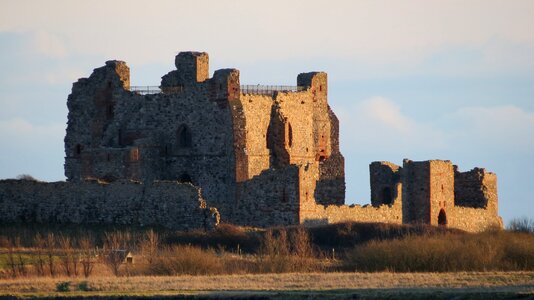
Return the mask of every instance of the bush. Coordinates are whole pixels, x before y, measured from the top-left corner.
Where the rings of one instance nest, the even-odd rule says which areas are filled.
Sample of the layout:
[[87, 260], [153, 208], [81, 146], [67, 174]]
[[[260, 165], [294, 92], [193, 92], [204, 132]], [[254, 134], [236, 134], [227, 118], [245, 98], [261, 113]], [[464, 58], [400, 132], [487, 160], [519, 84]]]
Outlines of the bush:
[[500, 232], [486, 232], [477, 234], [453, 235], [449, 234], [441, 236], [411, 236], [400, 239], [380, 241], [372, 241], [360, 246], [356, 247], [349, 253], [345, 262], [345, 269], [350, 270], [365, 271], [430, 272], [473, 271], [500, 270], [534, 270], [534, 235]]
[[147, 267], [146, 273], [150, 275], [177, 275], [181, 274], [196, 275], [221, 274], [224, 270], [222, 262], [213, 250], [204, 250], [198, 247], [190, 246], [175, 246], [165, 251], [150, 264]]
[[24, 180], [38, 182], [40, 181], [38, 180], [32, 176], [28, 174], [21, 174], [16, 177], [17, 180]]
[[211, 231], [195, 230], [184, 232], [178, 231], [170, 234], [163, 240], [163, 244], [172, 245], [192, 245], [204, 248], [220, 248], [232, 251], [238, 252], [238, 249], [248, 253], [256, 252], [260, 243], [260, 238], [258, 232], [246, 231], [242, 228], [234, 225], [221, 223], [216, 229]]
[[70, 290], [70, 281], [67, 281], [63, 282], [58, 282], [56, 285], [56, 291], [59, 292], [69, 292]]
[[88, 282], [86, 281], [82, 281], [78, 283], [77, 289], [80, 291], [92, 291], [92, 288], [90, 287]]
[[454, 234], [461, 234], [465, 232], [459, 230], [420, 224], [414, 225], [388, 224], [384, 223], [369, 223], [345, 222], [343, 223], [331, 224], [323, 226], [315, 227], [309, 229], [311, 238], [316, 246], [329, 251], [333, 248], [352, 248], [370, 241], [377, 240], [384, 240], [397, 239], [409, 236], [425, 236], [442, 235], [447, 233]]

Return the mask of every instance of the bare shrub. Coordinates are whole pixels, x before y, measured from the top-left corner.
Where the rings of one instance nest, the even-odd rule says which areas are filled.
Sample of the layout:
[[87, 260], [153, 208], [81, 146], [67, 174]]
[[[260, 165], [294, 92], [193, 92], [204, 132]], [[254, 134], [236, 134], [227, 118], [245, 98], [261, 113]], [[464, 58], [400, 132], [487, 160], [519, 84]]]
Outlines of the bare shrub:
[[34, 245], [36, 257], [36, 259], [34, 263], [34, 267], [38, 276], [44, 276], [45, 272], [45, 258], [43, 250], [45, 249], [45, 240], [41, 234], [37, 233], [34, 238]]
[[402, 239], [379, 241], [372, 241], [357, 247], [348, 254], [345, 264], [346, 270], [369, 271], [424, 272], [484, 271], [491, 270], [534, 270], [534, 236], [529, 234], [523, 234], [500, 232], [484, 232], [476, 234], [432, 236], [409, 236]]
[[224, 247], [224, 249], [239, 251], [238, 249], [244, 252], [253, 253], [258, 251], [261, 240], [260, 235], [254, 231], [248, 231], [241, 227], [230, 224], [221, 223], [213, 230], [208, 231], [202, 230], [193, 230], [185, 232], [173, 232], [166, 235], [165, 239], [161, 242], [168, 245], [182, 245], [189, 244], [202, 247], [203, 248], [215, 248], [219, 246]]
[[224, 273], [223, 263], [213, 250], [202, 250], [201, 248], [192, 246], [175, 246], [166, 250], [147, 267], [146, 273], [150, 275], [177, 275], [181, 274], [198, 275], [219, 274]]
[[309, 235], [305, 228], [300, 227], [290, 232], [289, 237], [286, 229], [276, 229], [278, 230], [269, 229], [264, 233], [262, 243], [261, 250], [258, 256], [257, 267], [259, 272], [273, 273], [292, 272], [302, 272], [317, 271], [322, 268], [316, 259], [312, 257], [312, 250]]
[[534, 233], [534, 220], [526, 218], [516, 218], [518, 219], [514, 219], [509, 223], [508, 228], [508, 230], [516, 232], [530, 233]]
[[79, 254], [74, 248], [75, 243], [73, 239], [65, 235], [61, 235], [59, 238], [59, 245], [62, 252], [60, 257], [61, 265], [64, 271], [66, 276], [78, 276], [79, 267], [78, 269], [79, 262]]
[[302, 226], [298, 226], [297, 228], [290, 232], [291, 252], [295, 255], [305, 258], [306, 257], [310, 257], [313, 255], [312, 246], [309, 234], [306, 228]]
[[9, 241], [7, 252], [7, 264], [9, 268], [11, 275], [11, 277], [16, 278], [18, 273], [17, 270], [17, 263], [15, 259], [15, 248], [14, 241]]
[[48, 268], [51, 276], [54, 277], [56, 274], [54, 257], [56, 246], [56, 239], [53, 233], [48, 233], [44, 242], [45, 249], [48, 260]]

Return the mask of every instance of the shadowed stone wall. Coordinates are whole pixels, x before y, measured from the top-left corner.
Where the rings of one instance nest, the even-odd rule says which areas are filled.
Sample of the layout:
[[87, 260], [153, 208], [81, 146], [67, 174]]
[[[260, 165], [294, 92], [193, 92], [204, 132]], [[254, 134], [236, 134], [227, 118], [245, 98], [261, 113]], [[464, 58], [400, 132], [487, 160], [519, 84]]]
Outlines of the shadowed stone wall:
[[71, 183], [67, 182], [59, 182], [47, 183], [24, 180], [0, 180], [0, 223], [14, 223], [92, 224], [118, 224], [144, 226], [162, 226], [173, 229], [182, 230], [198, 228], [212, 228], [216, 223], [218, 218], [216, 210], [210, 209], [202, 198], [199, 189], [189, 184], [182, 184], [174, 182], [155, 182], [148, 184], [134, 183], [126, 181], [120, 181], [108, 184], [103, 184], [96, 181]]

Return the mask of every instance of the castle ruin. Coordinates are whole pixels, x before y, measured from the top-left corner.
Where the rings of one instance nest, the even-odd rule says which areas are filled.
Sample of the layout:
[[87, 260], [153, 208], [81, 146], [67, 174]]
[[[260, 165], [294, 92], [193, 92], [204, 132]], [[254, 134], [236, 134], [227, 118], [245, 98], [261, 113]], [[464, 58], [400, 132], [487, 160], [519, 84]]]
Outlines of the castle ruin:
[[[339, 122], [327, 101], [328, 88], [326, 72], [299, 73], [296, 86], [252, 86], [240, 85], [239, 71], [235, 69], [216, 70], [210, 79], [208, 53], [182, 52], [175, 57], [176, 69], [163, 76], [158, 89], [130, 87], [129, 67], [122, 61], [108, 61], [105, 66], [95, 69], [89, 78], [81, 78], [74, 84], [67, 103], [69, 109], [67, 133], [65, 139], [65, 174], [68, 182], [57, 185], [72, 191], [58, 197], [55, 208], [74, 203], [103, 203], [92, 214], [106, 215], [110, 209], [117, 214], [108, 223], [116, 219], [127, 224], [160, 224], [177, 229], [204, 226], [215, 214], [225, 222], [260, 227], [295, 224], [315, 224], [350, 221], [398, 223], [421, 223], [454, 227], [470, 231], [479, 231], [492, 226], [503, 226], [497, 211], [496, 175], [480, 169], [462, 173], [448, 161], [435, 160], [420, 162], [405, 160], [402, 167], [386, 162], [375, 162], [370, 165], [371, 185], [371, 206], [345, 205], [344, 159], [339, 150]], [[13, 187], [14, 181], [0, 181], [0, 203], [9, 204], [11, 214], [4, 221], [49, 220], [51, 216], [46, 190], [55, 183], [24, 183], [34, 188]], [[156, 215], [158, 207], [165, 222], [154, 221], [147, 217], [140, 219], [146, 203], [151, 203], [150, 209]], [[82, 208], [75, 210], [84, 224], [90, 220]], [[169, 215], [166, 209], [184, 201], [189, 201]], [[106, 185], [97, 195], [85, 191], [96, 186]], [[164, 189], [160, 207], [154, 191]], [[198, 221], [173, 223], [171, 219], [191, 220], [194, 215]], [[121, 201], [112, 200], [122, 188]], [[123, 205], [118, 214], [115, 205]]]

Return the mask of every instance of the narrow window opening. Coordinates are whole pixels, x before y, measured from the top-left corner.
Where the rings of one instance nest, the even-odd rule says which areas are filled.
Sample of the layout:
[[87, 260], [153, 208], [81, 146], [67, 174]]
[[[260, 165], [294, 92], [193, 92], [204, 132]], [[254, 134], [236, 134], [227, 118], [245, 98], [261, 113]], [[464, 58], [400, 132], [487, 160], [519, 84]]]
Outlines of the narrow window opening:
[[107, 119], [110, 119], [114, 117], [114, 106], [112, 104], [108, 104], [106, 108], [106, 115]]
[[181, 148], [190, 148], [192, 145], [192, 138], [190, 130], [185, 124], [181, 124], [177, 131], [177, 137], [178, 147]]
[[291, 148], [293, 143], [293, 139], [292, 128], [291, 124], [288, 121], [285, 126], [285, 140], [286, 146], [290, 147]]
[[80, 155], [83, 149], [82, 145], [78, 144], [75, 147], [75, 155], [78, 156]]
[[391, 189], [390, 187], [385, 187], [382, 192], [382, 203], [385, 204], [390, 205], [393, 203], [393, 199]]
[[140, 157], [139, 153], [139, 149], [137, 148], [132, 148], [130, 151], [130, 160], [131, 162], [135, 162], [139, 161], [139, 157]]

